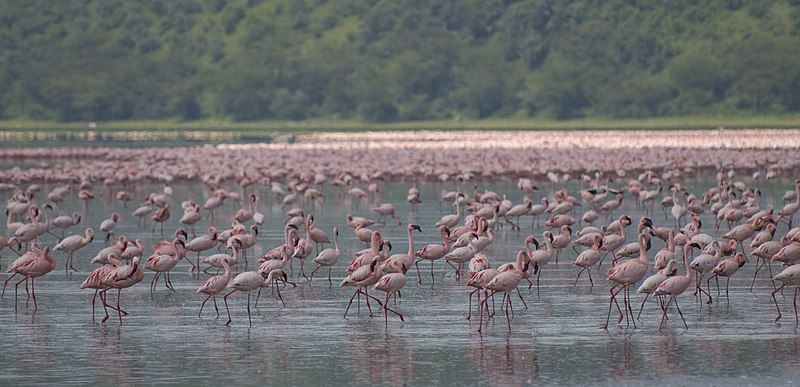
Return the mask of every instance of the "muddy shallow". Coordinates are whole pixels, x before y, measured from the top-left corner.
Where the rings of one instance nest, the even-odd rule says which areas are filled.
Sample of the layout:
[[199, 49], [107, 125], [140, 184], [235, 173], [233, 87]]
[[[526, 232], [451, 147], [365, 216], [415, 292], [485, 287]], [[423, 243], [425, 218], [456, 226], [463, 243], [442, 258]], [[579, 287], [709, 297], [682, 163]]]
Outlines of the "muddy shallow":
[[[265, 289], [258, 308], [253, 311], [253, 327], [248, 329], [245, 294], [236, 295], [230, 305], [234, 323], [226, 328], [224, 316], [217, 320], [209, 303], [201, 320], [196, 316], [203, 298], [194, 291], [208, 277], [192, 278], [184, 261], [172, 273], [175, 294], [160, 285], [152, 300], [147, 287], [152, 275], [148, 272], [144, 282], [123, 292], [123, 304], [130, 314], [119, 327], [115, 314], [106, 324], [91, 322], [91, 291], [77, 288], [92, 266], [88, 261], [103, 247], [102, 236], [76, 254], [79, 271], [66, 277], [63, 270], [64, 253], [55, 252], [60, 267], [36, 282], [39, 308], [34, 315], [21, 292], [19, 312], [15, 313], [13, 287], [0, 302], [0, 382], [4, 383], [105, 383], [150, 384], [155, 382], [269, 384], [501, 384], [650, 383], [671, 384], [789, 384], [797, 380], [800, 337], [791, 314], [791, 290], [779, 300], [784, 308], [783, 325], [772, 324], [776, 312], [769, 296], [771, 286], [766, 276], [760, 277], [752, 294], [748, 291], [754, 268], [753, 261], [731, 280], [730, 306], [726, 306], [724, 294], [719, 303], [701, 310], [690, 294], [679, 297], [690, 328], [685, 332], [677, 315], [672, 316], [663, 332], [658, 332], [659, 310], [655, 302], [647, 305], [637, 328], [614, 327], [607, 331], [599, 329], [605, 318], [609, 284], [597, 271], [593, 289], [583, 276], [575, 289], [572, 285], [576, 272], [569, 264], [576, 255], [571, 249], [564, 250], [557, 267], [552, 261], [542, 275], [540, 292], [521, 290], [530, 308], [526, 311], [515, 297], [511, 334], [501, 313], [479, 336], [476, 324], [466, 320], [468, 290], [438, 261], [435, 266], [436, 284], [431, 289], [427, 262], [421, 264], [423, 284], [418, 286], [413, 269], [397, 309], [407, 317], [404, 324], [391, 315], [387, 329], [382, 315], [370, 318], [365, 307], [343, 319], [342, 314], [353, 288], [338, 288], [348, 258], [341, 259], [334, 269], [334, 287], [330, 287], [326, 279], [284, 290], [285, 308]], [[441, 190], [454, 187], [428, 183], [421, 185], [423, 206], [411, 213], [405, 200], [407, 184], [383, 184], [381, 200], [396, 203], [404, 226], [390, 223], [380, 229], [393, 242], [395, 251], [406, 251], [405, 222], [420, 223], [424, 234], [415, 242], [420, 246], [437, 239], [432, 224], [445, 212], [435, 205]], [[343, 251], [352, 251], [363, 246], [343, 223], [347, 213], [370, 215], [366, 205], [356, 208], [328, 186], [324, 207], [315, 211], [317, 223], [329, 233], [334, 224], [340, 226]], [[95, 228], [113, 211], [124, 215], [116, 231], [144, 242], [149, 252], [153, 242], [162, 239], [147, 228], [136, 226], [136, 219], [120, 204], [99, 197], [91, 203], [87, 221], [70, 232], [79, 234], [87, 225]], [[283, 211], [267, 193], [261, 209], [269, 218], [250, 256], [259, 256], [282, 241]], [[486, 252], [494, 264], [512, 261], [526, 234], [534, 231], [527, 217], [522, 235], [505, 228]], [[202, 203], [207, 193], [200, 185], [175, 184], [172, 207], [180, 209], [180, 201], [190, 197]], [[784, 181], [760, 185], [764, 193], [762, 204], [782, 204], [780, 197], [791, 183]], [[480, 185], [508, 195], [516, 204], [522, 195], [514, 185]], [[623, 202], [623, 211], [636, 219], [641, 215], [632, 202]], [[229, 219], [236, 209], [228, 203], [216, 219]], [[137, 200], [161, 186], [140, 185]], [[81, 204], [72, 196], [63, 211], [79, 210]], [[713, 222], [706, 213], [703, 231], [713, 235]], [[173, 213], [166, 229], [175, 230], [179, 216]], [[657, 226], [666, 223], [659, 207], [654, 216]], [[7, 267], [13, 253], [3, 252], [3, 267]], [[654, 239], [651, 258], [664, 244]], [[696, 193], [707, 188], [704, 182], [693, 182]], [[42, 242], [53, 245], [56, 239], [47, 235]], [[786, 233], [782, 225], [776, 235]]]

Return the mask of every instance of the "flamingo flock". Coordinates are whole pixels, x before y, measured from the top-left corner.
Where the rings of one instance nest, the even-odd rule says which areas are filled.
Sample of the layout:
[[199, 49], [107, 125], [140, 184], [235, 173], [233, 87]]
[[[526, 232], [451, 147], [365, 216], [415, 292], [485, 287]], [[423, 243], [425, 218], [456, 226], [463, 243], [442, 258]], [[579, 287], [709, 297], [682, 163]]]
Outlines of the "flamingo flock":
[[[92, 290], [92, 321], [98, 297], [105, 311], [101, 324], [110, 318], [109, 309], [116, 312], [120, 325], [129, 313], [124, 309], [122, 293], [150, 276], [150, 298], [159, 292], [160, 280], [167, 292], [175, 292], [170, 272], [187, 268], [202, 298], [198, 318], [209, 300], [220, 317], [217, 295], [222, 295], [228, 325], [233, 323], [228, 300], [246, 292], [248, 321], [252, 327], [251, 297], [256, 307], [264, 289], [287, 307], [282, 291], [313, 286], [317, 271], [327, 271], [329, 288], [336, 276], [340, 286], [353, 288], [342, 315], [348, 319], [354, 302], [359, 316], [362, 297], [370, 317], [382, 314], [387, 327], [391, 315], [404, 322], [403, 294], [437, 283], [464, 288], [468, 321], [478, 312], [477, 332], [482, 332], [496, 317], [497, 299], [508, 330], [512, 331], [516, 300], [527, 310], [526, 294], [552, 292], [609, 287], [605, 316], [595, 316], [603, 330], [615, 325], [638, 329], [647, 299], [658, 301], [662, 330], [673, 307], [687, 330], [686, 303], [696, 302], [698, 308], [730, 301], [729, 278], [748, 275], [768, 281], [778, 320], [783, 317], [778, 297], [788, 285], [797, 324], [797, 294], [800, 287], [800, 231], [793, 219], [800, 208], [800, 179], [787, 186], [782, 203], [766, 202], [762, 192], [796, 175], [800, 160], [768, 150], [748, 150], [738, 154], [717, 149], [688, 153], [678, 149], [633, 150], [616, 158], [603, 159], [604, 152], [589, 152], [585, 158], [562, 158], [546, 170], [526, 168], [520, 155], [484, 155], [478, 159], [456, 155], [448, 159], [400, 148], [390, 152], [402, 163], [358, 159], [339, 168], [330, 163], [345, 150], [314, 158], [310, 149], [301, 148], [281, 159], [244, 150], [233, 157], [214, 159], [226, 149], [184, 152], [148, 149], [116, 154], [107, 150], [60, 150], [47, 154], [25, 149], [4, 150], [4, 156], [49, 160], [53, 164], [3, 170], [1, 192], [6, 199], [6, 236], [0, 237], [0, 252], [7, 248], [20, 256], [7, 265], [3, 291], [14, 278], [16, 311], [20, 284], [24, 286], [38, 312], [35, 283], [45, 279], [61, 258], [68, 278], [90, 261], [95, 265], [78, 288]], [[559, 260], [570, 259], [575, 281], [558, 288], [539, 286], [544, 273], [559, 265]], [[266, 247], [261, 236], [275, 214], [261, 212], [260, 205], [270, 202], [280, 209], [282, 244]], [[329, 229], [318, 225], [315, 216], [330, 206], [345, 205], [352, 212]], [[387, 239], [387, 220], [402, 226], [404, 218], [413, 220], [405, 225], [405, 248], [392, 252], [401, 242]], [[409, 189], [405, 201], [384, 201], [384, 184], [400, 182]], [[123, 234], [134, 227], [164, 239], [148, 246]], [[365, 243], [365, 250], [351, 251], [340, 245], [340, 232]], [[438, 221], [417, 225], [415, 213], [436, 211]], [[172, 184], [199, 185], [204, 189], [187, 190], [189, 197], [177, 197]], [[432, 183], [443, 189], [439, 197], [426, 197], [418, 187]], [[498, 256], [498, 244], [520, 245], [515, 256]], [[96, 211], [104, 220], [74, 233]], [[92, 244], [104, 246], [91, 260], [82, 253]], [[83, 212], [68, 213], [64, 210], [70, 202], [79, 202]], [[556, 157], [552, 149], [538, 159], [526, 158], [528, 164]], [[498, 180], [509, 191], [497, 193], [487, 187]], [[119, 202], [127, 212], [106, 210], [113, 201]], [[662, 240], [665, 247], [654, 253], [653, 241]], [[436, 260], [444, 268], [445, 276], [435, 274]], [[695, 189], [692, 183], [700, 181], [710, 189]], [[225, 206], [232, 206], [236, 213], [226, 218]], [[628, 159], [639, 161], [635, 168], [625, 166]], [[116, 302], [108, 298], [108, 291], [116, 289]], [[633, 209], [644, 215], [635, 217], [626, 213]], [[75, 152], [80, 152], [82, 166], [75, 161]], [[742, 274], [749, 262], [754, 270]], [[127, 211], [128, 202], [140, 203]], [[94, 239], [96, 229], [105, 237]]]

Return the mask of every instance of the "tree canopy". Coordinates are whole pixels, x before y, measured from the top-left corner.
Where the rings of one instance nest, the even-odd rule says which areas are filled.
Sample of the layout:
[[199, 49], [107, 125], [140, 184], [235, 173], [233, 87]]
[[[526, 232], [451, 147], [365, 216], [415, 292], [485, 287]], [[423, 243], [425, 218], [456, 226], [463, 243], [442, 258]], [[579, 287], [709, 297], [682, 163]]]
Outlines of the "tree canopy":
[[739, 113], [777, 114], [800, 111], [800, 0], [681, 0], [665, 1], [593, 0], [230, 0], [96, 0], [26, 1], [0, 0], [0, 117], [68, 121], [94, 120], [227, 118], [231, 120], [345, 118], [386, 121], [453, 118], [522, 117], [572, 118], [579, 117], [640, 117]]

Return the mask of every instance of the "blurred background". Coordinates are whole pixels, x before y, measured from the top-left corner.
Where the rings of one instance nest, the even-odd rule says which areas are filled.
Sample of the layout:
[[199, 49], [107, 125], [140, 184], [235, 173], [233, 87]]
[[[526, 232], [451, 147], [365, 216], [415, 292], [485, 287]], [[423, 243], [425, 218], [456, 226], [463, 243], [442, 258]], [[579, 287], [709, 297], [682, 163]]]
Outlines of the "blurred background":
[[668, 127], [717, 126], [715, 118], [734, 117], [727, 127], [757, 116], [762, 126], [797, 126], [800, 95], [800, 0], [623, 1], [561, 0], [468, 0], [464, 1], [348, 0], [217, 0], [133, 1], [101, 0], [21, 1], [1, 0], [0, 5], [0, 118], [7, 128], [33, 121], [39, 123], [165, 120], [172, 122], [218, 120], [234, 123], [252, 121], [309, 121], [319, 128], [427, 120], [483, 120], [475, 127], [510, 126], [536, 126], [535, 122], [572, 119], [603, 120], [669, 117]]

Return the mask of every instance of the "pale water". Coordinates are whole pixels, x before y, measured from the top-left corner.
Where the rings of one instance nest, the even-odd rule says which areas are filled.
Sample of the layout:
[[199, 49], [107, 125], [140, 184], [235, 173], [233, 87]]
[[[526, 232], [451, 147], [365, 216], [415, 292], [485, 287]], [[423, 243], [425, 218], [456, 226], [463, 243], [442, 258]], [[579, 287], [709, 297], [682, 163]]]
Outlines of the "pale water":
[[[748, 291], [754, 268], [753, 260], [731, 280], [730, 307], [724, 300], [700, 311], [694, 297], [686, 293], [679, 300], [690, 328], [686, 332], [674, 310], [663, 332], [657, 331], [661, 311], [655, 302], [648, 303], [636, 329], [615, 326], [606, 331], [600, 329], [606, 313], [610, 283], [597, 271], [592, 272], [596, 284], [592, 289], [584, 275], [575, 289], [571, 287], [577, 271], [569, 265], [576, 255], [571, 249], [564, 250], [557, 267], [552, 261], [543, 271], [540, 293], [521, 288], [530, 309], [526, 310], [515, 296], [511, 334], [501, 313], [478, 335], [476, 322], [466, 321], [468, 288], [458, 284], [440, 260], [435, 264], [436, 285], [431, 289], [428, 262], [420, 262], [424, 282], [418, 286], [413, 268], [397, 309], [405, 315], [405, 323], [391, 315], [387, 328], [379, 311], [370, 319], [362, 302], [360, 316], [354, 306], [347, 319], [341, 318], [353, 288], [338, 288], [350, 256], [341, 258], [335, 268], [332, 288], [321, 269], [312, 285], [284, 288], [285, 308], [265, 289], [257, 309], [253, 308], [253, 327], [248, 328], [245, 294], [231, 296], [232, 325], [228, 328], [221, 296], [218, 302], [222, 316], [217, 319], [210, 300], [200, 320], [197, 315], [203, 296], [194, 291], [209, 276], [191, 277], [184, 261], [171, 274], [176, 293], [166, 290], [160, 282], [152, 301], [147, 287], [153, 274], [149, 272], [143, 282], [123, 292], [123, 306], [130, 314], [119, 327], [116, 315], [104, 324], [91, 322], [91, 291], [77, 289], [92, 266], [88, 261], [104, 246], [100, 231], [95, 241], [75, 255], [78, 272], [65, 277], [63, 266], [65, 253], [53, 253], [59, 263], [57, 270], [36, 281], [39, 309], [25, 308], [25, 295], [21, 287], [19, 312], [14, 312], [14, 291], [10, 286], [0, 304], [0, 384], [36, 383], [71, 384], [94, 382], [105, 384], [199, 383], [226, 384], [411, 384], [490, 385], [612, 383], [689, 385], [694, 384], [794, 384], [799, 376], [800, 337], [792, 315], [790, 289], [779, 300], [784, 310], [783, 325], [774, 324], [775, 311], [766, 274], [758, 279], [754, 293]], [[393, 243], [395, 252], [406, 250], [405, 224], [410, 221], [420, 224], [425, 232], [416, 240], [417, 248], [440, 239], [432, 225], [445, 212], [435, 205], [442, 190], [455, 187], [430, 183], [421, 185], [423, 206], [411, 213], [405, 199], [408, 184], [382, 184], [381, 201], [396, 203], [404, 226], [388, 221], [386, 227], [378, 227]], [[355, 208], [331, 187], [326, 187], [326, 205], [315, 211], [316, 223], [330, 234], [333, 225], [339, 225], [343, 251], [350, 252], [364, 247], [344, 224], [346, 214], [373, 216], [366, 205]], [[124, 216], [116, 232], [144, 242], [149, 256], [153, 241], [164, 239], [141, 226], [121, 204], [100, 197], [90, 203], [88, 220], [68, 233], [82, 233], [85, 226], [95, 227], [113, 211]], [[261, 209], [269, 218], [250, 257], [258, 256], [282, 242], [283, 211], [272, 196], [264, 192]], [[486, 252], [494, 265], [513, 260], [525, 236], [533, 231], [530, 218], [524, 219], [522, 235], [505, 228]], [[207, 193], [200, 185], [174, 184], [173, 213], [164, 235], [169, 239], [180, 217], [180, 202], [190, 197], [203, 204]], [[480, 184], [480, 189], [489, 188], [519, 203], [522, 193], [510, 184]], [[778, 203], [789, 182], [764, 188], [763, 204]], [[224, 226], [236, 209], [229, 203], [217, 215], [217, 226]], [[636, 220], [641, 214], [627, 195], [622, 210]], [[68, 213], [82, 209], [73, 190], [63, 212]], [[137, 201], [161, 186], [139, 186]], [[713, 221], [706, 213], [703, 232], [714, 234]], [[667, 224], [658, 205], [654, 217], [657, 225]], [[650, 258], [664, 245], [655, 237]], [[4, 269], [14, 256], [6, 250], [3, 254]], [[43, 243], [53, 245], [56, 239], [46, 234]], [[633, 301], [636, 308], [642, 299], [637, 293]], [[210, 225], [204, 218], [198, 232]], [[706, 188], [704, 183], [697, 183], [696, 192]], [[541, 241], [542, 227], [535, 230]], [[98, 322], [103, 308], [98, 303]], [[786, 233], [782, 225], [776, 235]]]

